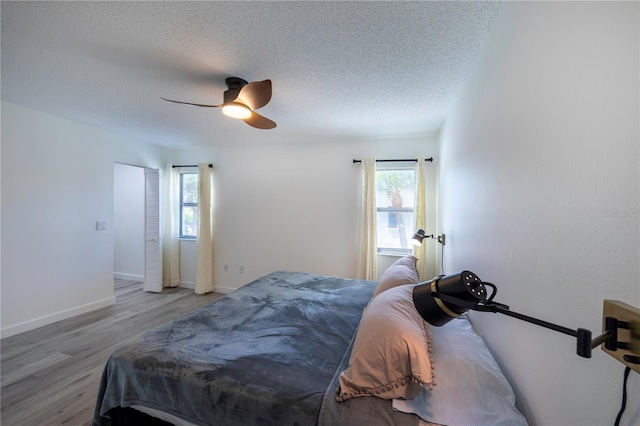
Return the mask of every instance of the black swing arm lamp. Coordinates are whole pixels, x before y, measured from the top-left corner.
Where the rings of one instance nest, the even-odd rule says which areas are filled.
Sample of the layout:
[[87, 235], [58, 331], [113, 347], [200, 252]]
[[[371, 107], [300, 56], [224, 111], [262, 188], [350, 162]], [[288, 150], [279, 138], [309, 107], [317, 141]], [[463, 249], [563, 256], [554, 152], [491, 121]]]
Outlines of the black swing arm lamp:
[[444, 246], [446, 242], [445, 234], [437, 235], [432, 234], [427, 236], [423, 229], [418, 229], [412, 237], [411, 242], [412, 244], [418, 247], [422, 245], [424, 239], [435, 239]]
[[[509, 310], [509, 306], [492, 301], [497, 293], [497, 286], [482, 280], [469, 270], [457, 274], [444, 276], [439, 276], [428, 282], [417, 284], [413, 290], [413, 299], [415, 307], [424, 320], [435, 326], [440, 326], [470, 310], [485, 312], [499, 313], [575, 337], [577, 341], [576, 352], [581, 357], [590, 358], [593, 349], [604, 343], [606, 349], [614, 351], [618, 349], [628, 349], [629, 345], [625, 342], [618, 342], [618, 329], [629, 328], [629, 324], [614, 317], [606, 316], [604, 320], [604, 332], [593, 339], [591, 331], [581, 328], [575, 330]], [[492, 287], [492, 293], [488, 298], [486, 287]]]

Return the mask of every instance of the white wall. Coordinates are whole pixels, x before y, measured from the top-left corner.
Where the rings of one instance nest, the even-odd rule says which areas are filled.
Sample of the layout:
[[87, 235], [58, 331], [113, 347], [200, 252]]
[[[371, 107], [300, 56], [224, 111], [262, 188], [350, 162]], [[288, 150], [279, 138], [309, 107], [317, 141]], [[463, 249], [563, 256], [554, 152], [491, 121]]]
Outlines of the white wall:
[[[196, 241], [184, 239], [179, 241], [180, 259], [180, 279], [181, 283], [179, 287], [195, 289], [196, 277]], [[229, 293], [231, 290], [219, 288], [214, 291]]]
[[144, 168], [116, 163], [114, 167], [114, 187], [113, 191], [114, 197], [113, 231], [114, 237], [114, 277], [123, 279], [140, 281], [144, 280], [144, 205], [145, 185]]
[[[163, 167], [170, 157], [176, 163], [213, 162], [216, 167], [216, 217], [217, 221], [216, 290], [228, 292], [272, 271], [285, 269], [352, 277], [356, 270], [356, 230], [360, 166], [352, 163], [352, 159], [371, 155], [380, 158], [414, 158], [419, 155], [432, 156], [437, 160], [426, 167], [434, 189], [429, 195], [432, 207], [431, 226], [435, 229], [435, 184], [438, 164], [437, 139], [432, 136], [412, 139], [339, 143], [209, 148], [170, 152], [67, 120], [2, 102], [2, 267], [1, 280], [2, 302], [2, 338], [113, 303], [114, 247], [114, 162], [155, 168]], [[191, 242], [183, 242], [183, 283], [189, 285], [196, 275]], [[95, 231], [95, 221], [107, 221], [107, 231]], [[430, 261], [430, 270], [436, 273], [435, 252]]]
[[[639, 233], [639, 11], [637, 2], [513, 2], [503, 4], [503, 10], [467, 84], [441, 134], [440, 201], [442, 230], [447, 234], [445, 264], [448, 274], [467, 269], [500, 287], [497, 300], [510, 305], [513, 310], [573, 328], [582, 327], [600, 333], [603, 298], [609, 298], [640, 306]], [[518, 404], [532, 425], [612, 425], [620, 405], [624, 366], [597, 348], [590, 360], [576, 356], [574, 338], [499, 315], [476, 313], [471, 317], [517, 390]], [[622, 424], [640, 424], [640, 376], [631, 373], [629, 402]]]
[[[330, 275], [355, 277], [357, 264], [357, 215], [359, 199], [360, 165], [352, 163], [352, 159], [374, 156], [378, 158], [414, 158], [419, 155], [435, 157], [434, 163], [427, 166], [429, 179], [434, 183], [430, 199], [434, 206], [438, 163], [437, 138], [427, 136], [422, 138], [385, 141], [306, 143], [296, 145], [244, 146], [189, 150], [173, 153], [177, 161], [183, 164], [210, 162], [214, 164], [216, 241], [216, 291], [230, 291], [275, 270], [291, 270]], [[435, 254], [431, 260], [431, 271], [435, 272]], [[430, 218], [435, 229], [435, 207]], [[244, 266], [244, 273], [239, 272], [240, 266]]]
[[[1, 172], [2, 237], [1, 282], [1, 334], [5, 337], [113, 303], [113, 162], [122, 162], [157, 168], [166, 161], [162, 150], [100, 130], [2, 101], [1, 128], [2, 157]], [[107, 221], [107, 231], [96, 231], [96, 221]]]

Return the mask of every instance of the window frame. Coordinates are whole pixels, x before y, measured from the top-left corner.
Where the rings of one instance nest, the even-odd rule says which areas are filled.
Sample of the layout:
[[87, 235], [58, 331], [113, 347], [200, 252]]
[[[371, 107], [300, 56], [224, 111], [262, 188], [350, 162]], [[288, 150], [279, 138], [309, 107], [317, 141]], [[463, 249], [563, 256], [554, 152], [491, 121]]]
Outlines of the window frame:
[[180, 171], [179, 188], [180, 188], [179, 195], [179, 239], [190, 240], [197, 240], [197, 225], [196, 228], [196, 235], [185, 235], [183, 231], [183, 217], [184, 207], [196, 207], [196, 212], [199, 203], [189, 202], [184, 202], [184, 175], [198, 175], [198, 171]]
[[[397, 162], [388, 162], [384, 163], [376, 163], [376, 219], [379, 213], [412, 213], [415, 222], [416, 206], [414, 205], [411, 207], [379, 207], [377, 196], [378, 191], [377, 180], [377, 171], [412, 171], [414, 175], [413, 190], [414, 198], [417, 184], [415, 173], [415, 165], [410, 166], [405, 163]], [[380, 247], [380, 238], [378, 238], [378, 231], [376, 228], [376, 250], [378, 255], [402, 256], [413, 255], [413, 249], [410, 245], [408, 248]], [[410, 224], [411, 229], [414, 227], [415, 223]]]

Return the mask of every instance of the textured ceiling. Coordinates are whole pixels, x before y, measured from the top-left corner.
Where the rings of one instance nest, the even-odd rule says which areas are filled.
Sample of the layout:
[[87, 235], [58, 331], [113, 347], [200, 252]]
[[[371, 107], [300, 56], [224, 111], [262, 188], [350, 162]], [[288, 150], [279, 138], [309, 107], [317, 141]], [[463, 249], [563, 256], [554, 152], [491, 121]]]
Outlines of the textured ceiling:
[[[296, 142], [412, 136], [438, 132], [500, 8], [497, 2], [90, 2], [1, 2], [1, 99], [147, 142], [170, 147], [225, 144]], [[173, 104], [160, 100], [160, 96], [197, 103], [220, 104], [225, 88], [224, 79], [232, 75], [252, 81], [270, 78], [273, 82], [273, 100], [258, 112], [279, 124], [275, 130], [258, 130], [223, 116], [219, 110]]]

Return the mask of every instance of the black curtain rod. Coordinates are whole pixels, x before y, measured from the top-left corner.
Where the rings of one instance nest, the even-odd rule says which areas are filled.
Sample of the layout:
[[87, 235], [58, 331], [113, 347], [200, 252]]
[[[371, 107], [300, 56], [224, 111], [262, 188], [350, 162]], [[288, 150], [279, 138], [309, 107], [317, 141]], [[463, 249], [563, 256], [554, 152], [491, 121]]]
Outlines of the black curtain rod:
[[[416, 162], [419, 160], [417, 159], [381, 159], [377, 160], [374, 161], [378, 162]], [[429, 162], [433, 162], [433, 157], [429, 157], [431, 158], [426, 158], [425, 161]], [[353, 163], [361, 163], [362, 161], [363, 160], [359, 160], [353, 159]]]
[[[172, 168], [193, 167], [198, 167], [198, 165], [172, 165]], [[213, 168], [213, 166], [212, 164], [208, 164], [209, 169], [210, 168]]]

